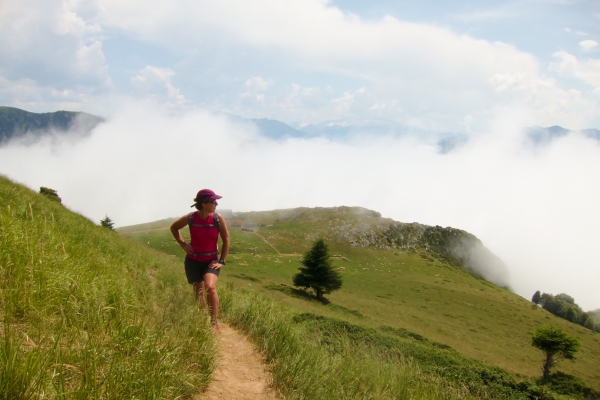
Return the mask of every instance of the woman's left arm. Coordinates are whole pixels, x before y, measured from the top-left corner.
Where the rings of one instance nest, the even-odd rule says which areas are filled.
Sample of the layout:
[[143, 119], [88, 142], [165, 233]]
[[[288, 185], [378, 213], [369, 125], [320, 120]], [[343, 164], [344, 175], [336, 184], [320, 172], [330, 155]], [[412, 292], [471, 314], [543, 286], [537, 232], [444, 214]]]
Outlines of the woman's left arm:
[[225, 260], [228, 254], [228, 252], [230, 244], [230, 240], [228, 228], [225, 219], [221, 216], [223, 215], [219, 214], [220, 234], [222, 242], [221, 252], [220, 259]]

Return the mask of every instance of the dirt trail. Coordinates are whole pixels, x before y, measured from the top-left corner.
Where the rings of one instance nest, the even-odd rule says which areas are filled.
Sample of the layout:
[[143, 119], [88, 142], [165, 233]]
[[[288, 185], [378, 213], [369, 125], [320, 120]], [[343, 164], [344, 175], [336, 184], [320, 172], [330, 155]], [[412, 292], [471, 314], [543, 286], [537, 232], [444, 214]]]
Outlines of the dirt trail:
[[296, 257], [300, 257], [301, 255], [296, 253], [290, 254], [281, 253], [273, 244], [269, 242], [266, 238], [256, 231], [255, 231], [251, 233], [253, 233], [258, 236], [268, 245], [275, 251], [276, 251], [279, 256], [285, 256]]
[[207, 390], [194, 398], [198, 400], [208, 400], [247, 399], [251, 400], [266, 399], [280, 399], [274, 390], [269, 387], [272, 379], [263, 362], [262, 358], [254, 349], [253, 345], [242, 335], [224, 323], [220, 322], [219, 347], [219, 363]]
[[273, 248], [273, 250], [277, 252], [278, 255], [282, 255], [278, 249], [273, 246], [270, 242], [268, 242], [266, 238], [259, 233], [255, 231], [256, 232], [252, 232], [255, 234], [261, 238], [262, 238], [263, 241], [272, 248]]

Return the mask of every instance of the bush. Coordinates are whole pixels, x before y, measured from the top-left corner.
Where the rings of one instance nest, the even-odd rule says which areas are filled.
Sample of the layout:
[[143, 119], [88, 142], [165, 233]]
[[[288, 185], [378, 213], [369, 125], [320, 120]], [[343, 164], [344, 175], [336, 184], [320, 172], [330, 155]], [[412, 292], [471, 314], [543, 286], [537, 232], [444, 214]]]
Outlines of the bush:
[[547, 380], [543, 383], [554, 391], [560, 394], [581, 397], [588, 399], [600, 399], [600, 392], [594, 390], [585, 385], [581, 380], [576, 377], [561, 372], [557, 372], [550, 375]]
[[62, 204], [62, 201], [55, 190], [45, 187], [40, 187], [40, 189], [39, 193], [51, 200], [60, 203], [58, 204]]

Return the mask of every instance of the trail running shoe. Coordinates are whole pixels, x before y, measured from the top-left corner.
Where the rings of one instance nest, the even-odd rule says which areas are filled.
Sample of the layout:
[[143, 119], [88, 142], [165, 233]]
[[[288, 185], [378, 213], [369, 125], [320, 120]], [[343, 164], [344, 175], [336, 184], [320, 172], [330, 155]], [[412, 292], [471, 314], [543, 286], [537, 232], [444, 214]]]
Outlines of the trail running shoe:
[[213, 334], [215, 334], [219, 333], [219, 327], [217, 318], [213, 318], [212, 317], [211, 322], [213, 326]]

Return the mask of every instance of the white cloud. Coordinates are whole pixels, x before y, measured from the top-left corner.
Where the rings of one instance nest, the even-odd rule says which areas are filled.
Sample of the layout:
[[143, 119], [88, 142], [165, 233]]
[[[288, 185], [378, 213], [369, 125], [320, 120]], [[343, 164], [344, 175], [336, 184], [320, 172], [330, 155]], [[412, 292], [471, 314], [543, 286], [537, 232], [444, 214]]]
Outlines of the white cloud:
[[25, 0], [17, 2], [3, 2], [0, 14], [0, 35], [3, 39], [0, 43], [0, 74], [10, 80], [29, 79], [44, 87], [53, 87], [59, 90], [67, 89], [72, 90], [82, 87], [96, 90], [105, 90], [111, 87], [101, 43], [96, 37], [100, 29], [98, 25], [87, 23], [70, 9], [70, 3], [55, 0], [41, 2], [33, 0]]
[[138, 75], [131, 78], [131, 83], [135, 94], [144, 98], [150, 99], [156, 103], [170, 109], [179, 109], [187, 105], [188, 102], [180, 92], [180, 89], [173, 86], [170, 79], [176, 74], [171, 69], [165, 68], [159, 68], [151, 66], [147, 66], [136, 74]]
[[[362, 108], [353, 110], [368, 118], [374, 110], [368, 111], [375, 102], [390, 104], [394, 101], [403, 112], [401, 117], [391, 108], [377, 110], [378, 115], [390, 118], [417, 118], [421, 124], [433, 129], [461, 129], [459, 122], [467, 112], [480, 125], [496, 106], [506, 106], [509, 100], [538, 113], [537, 123], [570, 124], [576, 119], [571, 117], [585, 102], [585, 108], [596, 107], [584, 94], [574, 103], [563, 103], [560, 115], [546, 112], [559, 100], [572, 97], [544, 73], [534, 56], [502, 43], [479, 40], [439, 27], [402, 21], [390, 16], [377, 20], [366, 20], [340, 10], [324, 0], [274, 0], [250, 2], [232, 0], [216, 2], [206, 0], [180, 6], [175, 3], [135, 0], [128, 1], [104, 0], [100, 19], [104, 25], [126, 30], [154, 43], [159, 43], [183, 54], [219, 48], [236, 50], [240, 48], [257, 55], [252, 60], [270, 66], [273, 60], [300, 74], [317, 73], [352, 79], [354, 84], [341, 89], [348, 92], [353, 87], [365, 87], [373, 99]], [[510, 96], [497, 88], [498, 76], [518, 80], [523, 90], [511, 90]], [[295, 116], [288, 110], [283, 120], [303, 119], [310, 112], [306, 109], [302, 116]], [[594, 123], [587, 114], [577, 122], [587, 125]]]
[[590, 50], [598, 46], [598, 42], [594, 40], [583, 40], [585, 41], [580, 41], [579, 44], [582, 48], [584, 50]]
[[366, 89], [364, 87], [359, 89], [352, 93], [350, 92], [345, 92], [342, 96], [331, 101], [334, 105], [334, 107], [338, 110], [339, 114], [343, 115], [352, 108], [354, 102], [356, 97], [364, 94]]
[[[600, 254], [598, 228], [600, 221], [597, 206], [600, 202], [600, 144], [580, 136], [567, 136], [533, 152], [523, 145], [523, 137], [518, 128], [528, 116], [511, 114], [497, 120], [493, 130], [472, 140], [458, 150], [445, 155], [438, 154], [436, 148], [420, 142], [378, 137], [358, 137], [343, 143], [319, 139], [272, 142], [226, 120], [196, 111], [165, 117], [166, 110], [144, 108], [139, 105], [119, 104], [119, 113], [97, 128], [91, 137], [77, 141], [45, 140], [32, 147], [16, 143], [0, 148], [0, 171], [36, 189], [43, 185], [56, 189], [67, 206], [97, 221], [107, 214], [119, 225], [147, 222], [185, 213], [197, 188], [208, 187], [223, 195], [220, 207], [242, 211], [309, 206], [364, 206], [399, 221], [457, 227], [475, 234], [510, 266], [513, 287], [528, 299], [535, 290], [570, 293], [586, 310], [600, 306], [597, 290], [600, 272], [596, 267]], [[203, 152], [203, 165], [215, 171], [205, 174], [188, 173], [197, 169], [197, 160], [181, 154], [182, 142], [189, 148], [202, 148], [208, 143], [220, 152]]]
[[[532, 55], [504, 43], [481, 40], [433, 25], [408, 22], [389, 16], [379, 19], [366, 19], [342, 11], [325, 0], [272, 0], [249, 2], [238, 0], [182, 2], [98, 0], [47, 1], [25, 0], [11, 3], [0, 11], [0, 32], [7, 40], [0, 42], [0, 75], [13, 86], [30, 80], [40, 94], [69, 92], [69, 102], [78, 97], [80, 106], [107, 102], [101, 99], [112, 87], [103, 50], [104, 34], [111, 36], [114, 53], [119, 38], [132, 38], [183, 58], [181, 62], [164, 70], [178, 71], [177, 81], [187, 81], [190, 85], [176, 87], [173, 76], [144, 76], [141, 71], [131, 84], [136, 94], [148, 96], [171, 107], [180, 107], [202, 91], [201, 104], [248, 116], [264, 116], [289, 121], [319, 122], [329, 119], [354, 117], [367, 118], [378, 117], [440, 130], [459, 130], [464, 128], [463, 115], [473, 115], [473, 131], [482, 130], [495, 108], [511, 106], [528, 108], [539, 125], [561, 124], [577, 129], [600, 123], [598, 104], [591, 94], [563, 89], [551, 74], [557, 70], [544, 71]], [[352, 93], [362, 87], [366, 93], [350, 101], [343, 101], [344, 93]], [[17, 99], [3, 98], [5, 104], [29, 103], [17, 93]], [[62, 94], [45, 101], [64, 105]], [[311, 93], [296, 92], [292, 84], [311, 89]], [[133, 72], [147, 64], [156, 65], [153, 61], [134, 66]], [[500, 11], [511, 14], [511, 7], [507, 6]], [[575, 116], [582, 109], [587, 112]]]
[[583, 62], [581, 62], [573, 55], [564, 51], [556, 52], [552, 55], [558, 61], [550, 64], [550, 68], [555, 71], [564, 76], [576, 78], [587, 84], [597, 88], [600, 87], [600, 59], [589, 59]]
[[259, 94], [258, 92], [266, 91], [270, 87], [275, 83], [270, 79], [266, 80], [260, 77], [254, 76], [246, 81], [245, 84], [247, 91], [241, 94], [240, 97], [245, 100], [249, 99], [253, 99], [257, 103], [264, 105], [265, 103], [265, 94]]
[[247, 80], [245, 83], [246, 88], [251, 91], [264, 91], [268, 89], [274, 83], [271, 79], [266, 80], [260, 77], [255, 76]]
[[7, 106], [19, 107], [31, 111], [45, 112], [63, 109], [102, 113], [105, 109], [98, 97], [107, 95], [113, 88], [99, 38], [102, 30], [98, 24], [86, 22], [73, 11], [74, 2], [24, 0], [16, 2], [2, 2], [0, 9], [0, 60], [0, 103]]

